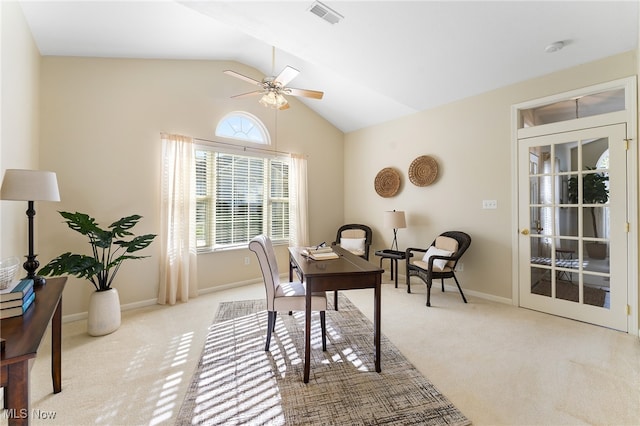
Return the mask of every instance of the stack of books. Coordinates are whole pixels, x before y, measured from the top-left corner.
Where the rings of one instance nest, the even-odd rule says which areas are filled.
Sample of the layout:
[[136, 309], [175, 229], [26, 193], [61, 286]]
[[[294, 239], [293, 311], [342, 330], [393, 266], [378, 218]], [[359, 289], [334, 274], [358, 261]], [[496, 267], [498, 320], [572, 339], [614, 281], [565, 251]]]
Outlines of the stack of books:
[[6, 289], [0, 290], [0, 319], [8, 318], [23, 315], [31, 305], [35, 298], [35, 293], [33, 287], [34, 283], [32, 279], [24, 279], [20, 280], [17, 280], [8, 286]]
[[335, 259], [339, 258], [339, 255], [333, 251], [332, 247], [308, 247], [300, 253], [304, 256], [314, 260], [324, 260]]

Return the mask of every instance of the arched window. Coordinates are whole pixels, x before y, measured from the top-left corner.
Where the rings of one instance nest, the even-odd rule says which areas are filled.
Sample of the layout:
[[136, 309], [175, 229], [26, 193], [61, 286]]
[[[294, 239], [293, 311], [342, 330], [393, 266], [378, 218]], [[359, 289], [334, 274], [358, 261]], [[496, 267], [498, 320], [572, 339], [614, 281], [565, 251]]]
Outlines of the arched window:
[[[606, 149], [601, 155], [598, 160], [596, 164], [596, 168], [599, 169], [609, 169], [609, 149]], [[608, 189], [608, 180], [606, 183]]]
[[236, 144], [219, 141], [198, 145], [195, 154], [196, 180], [196, 234], [198, 251], [205, 252], [246, 246], [252, 238], [260, 234], [268, 235], [275, 244], [289, 244], [290, 229], [295, 229], [295, 221], [290, 214], [290, 204], [295, 202], [295, 196], [290, 196], [289, 185], [290, 157], [266, 147], [246, 146], [252, 144], [270, 145], [270, 139], [266, 128], [259, 119], [245, 112], [233, 112], [222, 118], [216, 127], [216, 137], [235, 140]]
[[270, 138], [266, 128], [262, 122], [257, 117], [245, 112], [236, 111], [228, 114], [219, 121], [215, 132], [216, 136], [233, 139], [247, 141], [260, 144], [270, 145]]

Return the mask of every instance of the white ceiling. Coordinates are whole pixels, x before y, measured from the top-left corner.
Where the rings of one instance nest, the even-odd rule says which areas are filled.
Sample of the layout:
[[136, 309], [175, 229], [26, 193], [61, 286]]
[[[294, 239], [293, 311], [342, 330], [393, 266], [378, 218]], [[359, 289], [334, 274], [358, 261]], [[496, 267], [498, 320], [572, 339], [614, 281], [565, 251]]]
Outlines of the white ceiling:
[[[638, 42], [638, 1], [496, 1], [323, 1], [345, 18], [332, 26], [309, 11], [312, 0], [274, 1], [41, 1], [22, 0], [21, 6], [41, 55], [141, 58], [234, 60], [251, 66], [268, 75], [273, 75], [271, 45], [276, 47], [275, 75], [287, 64], [302, 72], [289, 86], [325, 91], [323, 100], [303, 100], [307, 105], [343, 131], [348, 132], [542, 75], [634, 49]], [[555, 53], [545, 53], [547, 44], [562, 40], [567, 46]]]

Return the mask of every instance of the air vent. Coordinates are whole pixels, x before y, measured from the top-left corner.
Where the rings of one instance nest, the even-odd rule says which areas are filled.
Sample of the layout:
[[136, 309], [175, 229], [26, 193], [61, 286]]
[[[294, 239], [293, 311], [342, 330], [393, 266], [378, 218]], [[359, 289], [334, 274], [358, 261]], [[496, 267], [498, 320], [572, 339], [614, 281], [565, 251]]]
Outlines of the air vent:
[[316, 0], [309, 9], [310, 12], [321, 18], [327, 22], [331, 24], [335, 24], [341, 21], [344, 17], [332, 9], [320, 2]]

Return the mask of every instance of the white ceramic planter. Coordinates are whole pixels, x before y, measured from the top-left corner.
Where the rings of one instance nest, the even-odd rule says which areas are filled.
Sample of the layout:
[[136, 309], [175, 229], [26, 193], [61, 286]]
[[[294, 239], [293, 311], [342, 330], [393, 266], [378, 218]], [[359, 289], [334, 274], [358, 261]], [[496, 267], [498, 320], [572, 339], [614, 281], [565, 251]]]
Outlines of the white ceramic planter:
[[88, 313], [88, 319], [87, 330], [89, 335], [94, 336], [100, 336], [112, 333], [119, 328], [121, 321], [121, 316], [119, 296], [117, 289], [113, 288], [111, 290], [98, 292], [93, 292], [90, 297]]

